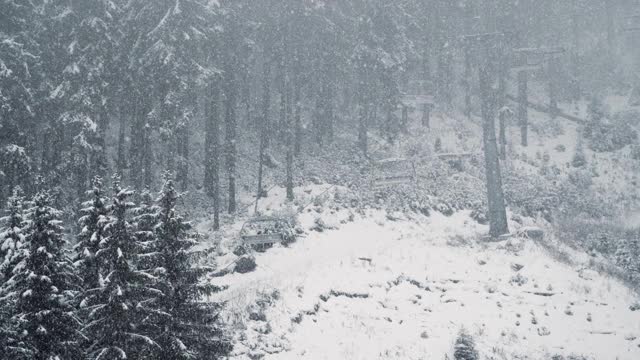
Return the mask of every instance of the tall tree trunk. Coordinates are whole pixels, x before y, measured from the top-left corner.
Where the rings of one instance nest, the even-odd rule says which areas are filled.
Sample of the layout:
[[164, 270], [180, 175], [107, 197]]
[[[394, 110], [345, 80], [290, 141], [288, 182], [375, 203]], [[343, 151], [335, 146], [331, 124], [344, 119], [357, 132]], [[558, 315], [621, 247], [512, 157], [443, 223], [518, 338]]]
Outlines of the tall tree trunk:
[[494, 238], [509, 232], [506, 213], [500, 168], [497, 150], [494, 114], [495, 100], [492, 93], [488, 69], [485, 64], [479, 69], [480, 91], [482, 106], [483, 128], [483, 139], [485, 162], [486, 179], [488, 203], [490, 228], [490, 235]]
[[227, 211], [231, 214], [236, 213], [236, 141], [237, 135], [236, 102], [237, 84], [235, 70], [235, 57], [234, 52], [236, 48], [236, 41], [233, 26], [229, 26], [231, 27], [226, 35], [227, 49], [224, 60], [224, 77], [225, 125], [225, 149], [228, 184], [229, 200]]
[[295, 132], [294, 155], [299, 157], [301, 153], [302, 137], [302, 120], [301, 118], [302, 114], [301, 91], [301, 83], [299, 74], [297, 74], [295, 82], [294, 98], [295, 106]]
[[286, 115], [287, 117], [286, 110], [287, 108], [286, 83], [285, 79], [286, 75], [285, 61], [286, 54], [284, 54], [284, 50], [282, 50], [278, 68], [279, 68], [278, 81], [280, 100], [279, 116], [277, 130], [278, 138], [281, 145], [284, 139], [286, 141], [286, 121], [287, 123]]
[[[236, 209], [236, 136], [237, 129], [236, 108], [236, 84], [234, 70], [233, 58], [231, 54], [227, 54], [225, 60], [225, 70], [224, 74], [225, 82], [225, 142], [226, 164], [228, 175], [228, 211], [230, 214], [235, 213]], [[232, 38], [234, 34], [228, 34], [229, 41], [233, 42]], [[233, 46], [229, 46], [229, 49], [233, 49]]]
[[606, 21], [607, 41], [607, 47], [608, 55], [610, 59], [617, 53], [617, 46], [615, 25], [614, 20], [616, 16], [617, 4], [617, 0], [605, 0]]
[[573, 95], [574, 101], [578, 101], [581, 97], [580, 72], [580, 47], [581, 49], [580, 39], [582, 35], [579, 22], [580, 17], [579, 12], [581, 8], [577, 0], [574, 0], [574, 13], [572, 16], [573, 47], [572, 51], [573, 83]]
[[117, 158], [117, 162], [116, 166], [117, 168], [116, 173], [122, 177], [127, 166], [126, 161], [127, 163], [125, 151], [126, 145], [126, 130], [125, 111], [120, 107], [119, 114], [119, 132], [118, 139]]
[[[189, 132], [189, 128], [188, 124], [181, 124], [180, 129], [178, 136], [179, 161], [180, 161], [177, 176], [177, 180], [180, 186], [180, 190], [184, 192], [188, 190], [189, 174], [189, 143], [190, 139]], [[195, 100], [195, 93], [194, 98]]]
[[552, 119], [556, 118], [558, 113], [557, 88], [558, 64], [558, 59], [552, 58], [549, 63], [549, 103], [550, 115]]
[[358, 119], [358, 141], [360, 149], [366, 157], [368, 154], [368, 126], [369, 110], [367, 93], [369, 90], [367, 85], [369, 77], [369, 75], [364, 64], [359, 64], [358, 79], [357, 78], [358, 84], [358, 112], [359, 110]]
[[108, 119], [105, 108], [101, 106], [97, 114], [98, 118], [97, 122], [98, 126], [97, 132], [96, 147], [92, 153], [91, 164], [91, 169], [90, 176], [99, 176], [103, 178], [107, 175], [108, 169], [108, 164], [106, 146], [106, 135], [108, 128]]
[[286, 197], [288, 201], [293, 201], [294, 197], [293, 186], [293, 171], [294, 143], [293, 135], [294, 135], [292, 100], [292, 83], [290, 74], [291, 68], [291, 52], [290, 48], [291, 36], [291, 25], [290, 23], [284, 36], [284, 56], [282, 67], [284, 71], [283, 81], [285, 98], [285, 125], [286, 161]]
[[[287, 120], [286, 129], [286, 196], [288, 201], [294, 201], [293, 182], [293, 175], [294, 141], [293, 137], [294, 133], [293, 124], [292, 108], [291, 101], [287, 99], [286, 105], [287, 108], [286, 113], [286, 122]], [[291, 96], [291, 86], [287, 85], [287, 98]]]
[[[145, 144], [144, 119], [143, 112], [143, 105], [138, 101], [132, 100], [138, 97], [132, 97], [131, 100], [132, 105], [131, 120], [131, 128], [130, 132], [131, 138], [129, 151], [130, 155], [129, 178], [134, 188], [139, 191], [143, 188], [144, 176], [145, 169], [144, 166], [143, 158]], [[135, 91], [136, 95], [139, 91]]]
[[464, 113], [467, 118], [471, 117], [472, 110], [471, 79], [472, 75], [471, 62], [471, 52], [467, 44], [464, 51], [464, 79], [463, 79], [465, 95], [464, 102]]
[[518, 119], [521, 130], [521, 145], [524, 147], [528, 146], [528, 75], [526, 71], [518, 71]]
[[205, 174], [204, 185], [206, 194], [211, 197], [213, 202], [214, 219], [213, 230], [218, 230], [220, 226], [220, 125], [219, 111], [220, 101], [220, 91], [219, 78], [215, 78], [208, 86], [208, 94], [206, 107], [207, 111], [206, 118], [205, 159]]
[[154, 178], [152, 153], [151, 144], [152, 129], [150, 125], [146, 122], [146, 113], [144, 109], [141, 115], [144, 120], [143, 129], [143, 139], [144, 143], [143, 148], [143, 157], [142, 157], [144, 169], [144, 176], [143, 183], [145, 187], [151, 188]]
[[422, 126], [427, 127], [425, 128], [430, 128], [430, 121], [431, 113], [433, 106], [432, 104], [423, 104], [423, 110], [421, 122], [422, 122]]
[[506, 123], [508, 112], [503, 109], [499, 112], [499, 137], [500, 153], [500, 157], [502, 160], [506, 160]]
[[265, 59], [263, 71], [263, 113], [261, 125], [261, 132], [259, 150], [258, 186], [257, 188], [256, 201], [254, 211], [255, 214], [258, 209], [258, 203], [263, 194], [263, 175], [265, 151], [268, 146], [269, 140], [271, 94], [270, 83], [271, 85], [271, 63]]

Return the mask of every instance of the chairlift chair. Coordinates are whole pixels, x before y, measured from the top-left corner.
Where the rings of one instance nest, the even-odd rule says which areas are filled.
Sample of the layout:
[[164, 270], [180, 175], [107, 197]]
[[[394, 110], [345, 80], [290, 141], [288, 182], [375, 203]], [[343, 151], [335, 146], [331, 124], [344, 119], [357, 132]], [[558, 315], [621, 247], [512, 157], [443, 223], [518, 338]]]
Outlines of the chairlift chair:
[[278, 217], [255, 217], [245, 222], [241, 228], [240, 235], [243, 245], [270, 245], [270, 244], [287, 242], [292, 235], [293, 232], [289, 223], [286, 219]]
[[380, 188], [399, 185], [414, 184], [416, 180], [416, 175], [415, 164], [410, 160], [402, 158], [389, 158], [391, 159], [386, 159], [375, 162], [373, 168], [373, 182], [374, 188]]

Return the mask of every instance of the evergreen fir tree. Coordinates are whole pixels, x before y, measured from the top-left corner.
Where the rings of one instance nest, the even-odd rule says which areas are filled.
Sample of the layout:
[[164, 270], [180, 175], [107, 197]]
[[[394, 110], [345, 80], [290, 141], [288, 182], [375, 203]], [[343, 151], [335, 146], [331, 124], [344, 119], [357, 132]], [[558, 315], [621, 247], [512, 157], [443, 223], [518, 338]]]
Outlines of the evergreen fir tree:
[[636, 236], [632, 236], [628, 239], [622, 242], [621, 243], [616, 252], [616, 259], [617, 263], [622, 269], [626, 271], [628, 276], [633, 277], [640, 275], [640, 240], [637, 235]]
[[7, 281], [11, 276], [13, 269], [20, 261], [24, 252], [24, 246], [25, 242], [23, 230], [26, 224], [23, 217], [23, 202], [22, 191], [20, 187], [16, 187], [13, 191], [13, 195], [9, 199], [7, 203], [6, 216], [0, 219], [0, 283]]
[[454, 346], [454, 360], [478, 360], [479, 358], [478, 352], [475, 348], [475, 342], [472, 336], [470, 335], [463, 329], [460, 332]]
[[83, 330], [91, 342], [87, 352], [88, 359], [140, 359], [148, 347], [157, 347], [156, 343], [142, 330], [143, 320], [149, 316], [146, 305], [152, 293], [157, 295], [155, 290], [148, 285], [153, 278], [148, 274], [135, 268], [136, 256], [133, 230], [128, 218], [128, 212], [133, 206], [129, 199], [133, 192], [121, 188], [119, 179], [117, 177], [114, 181], [114, 195], [111, 215], [105, 227], [106, 236], [102, 240], [96, 255], [97, 260], [105, 265], [106, 270], [100, 280], [100, 286], [89, 294], [96, 298], [96, 304], [84, 304], [88, 313], [88, 321]]
[[[6, 211], [6, 216], [0, 219], [0, 291], [3, 287], [3, 284], [10, 278], [14, 268], [20, 261], [24, 254], [24, 239], [23, 228], [25, 224], [23, 217], [23, 200], [20, 187], [16, 187], [13, 192], [13, 196], [8, 199]], [[0, 349], [8, 349], [12, 348], [17, 340], [17, 336], [16, 329], [12, 328], [11, 317], [12, 312], [15, 308], [15, 301], [0, 301]], [[3, 296], [0, 292], [0, 297]]]
[[64, 251], [65, 242], [62, 236], [62, 228], [59, 220], [60, 212], [50, 206], [50, 195], [46, 192], [40, 192], [34, 198], [33, 205], [27, 212], [28, 225], [25, 232], [25, 249], [24, 257], [14, 269], [12, 277], [5, 283], [0, 291], [0, 303], [10, 303], [15, 307], [11, 313], [9, 333], [15, 336], [9, 345], [9, 358], [40, 359], [73, 359], [78, 357], [78, 347], [75, 340], [80, 323], [73, 315], [74, 309], [72, 305], [75, 293], [73, 284], [77, 282], [72, 265]]
[[158, 342], [162, 348], [162, 353], [155, 358], [162, 359], [210, 359], [229, 351], [229, 346], [224, 337], [217, 321], [218, 304], [203, 301], [202, 297], [216, 292], [219, 288], [213, 285], [201, 283], [202, 279], [215, 269], [208, 266], [198, 265], [208, 252], [195, 250], [198, 240], [195, 234], [191, 232], [191, 225], [176, 213], [175, 205], [179, 197], [170, 176], [166, 176], [159, 200], [158, 224], [156, 228], [157, 240], [157, 272], [160, 278], [158, 287], [163, 294], [158, 300], [159, 313], [164, 315], [159, 318], [158, 328], [162, 331], [158, 336]]
[[584, 151], [582, 135], [579, 132], [578, 136], [575, 152], [572, 158], [571, 163], [573, 167], [579, 168], [584, 167], [587, 163], [587, 161], [586, 156]]
[[597, 130], [606, 115], [606, 112], [604, 104], [602, 100], [599, 96], [594, 95], [591, 99], [588, 105], [587, 112], [587, 123], [584, 129], [584, 136], [587, 138], [592, 138], [598, 135]]
[[99, 176], [93, 179], [93, 189], [87, 192], [91, 196], [91, 200], [83, 202], [81, 212], [83, 215], [79, 220], [81, 230], [77, 237], [78, 241], [74, 248], [76, 255], [74, 261], [83, 279], [82, 285], [85, 290], [95, 289], [99, 286], [100, 266], [96, 258], [97, 253], [101, 242], [105, 236], [105, 228], [109, 213], [109, 207], [104, 196], [102, 180]]
[[145, 188], [140, 196], [141, 200], [139, 206], [133, 209], [134, 218], [133, 216], [134, 233], [138, 255], [138, 267], [141, 269], [150, 269], [153, 265], [153, 259], [155, 255], [156, 243], [155, 229], [157, 222], [157, 218], [158, 208], [148, 188]]

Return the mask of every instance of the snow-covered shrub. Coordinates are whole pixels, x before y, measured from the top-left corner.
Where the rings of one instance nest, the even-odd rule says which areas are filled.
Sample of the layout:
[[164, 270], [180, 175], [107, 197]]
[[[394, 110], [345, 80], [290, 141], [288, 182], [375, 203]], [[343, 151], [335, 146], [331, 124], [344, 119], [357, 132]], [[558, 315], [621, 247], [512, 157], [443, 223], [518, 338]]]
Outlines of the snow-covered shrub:
[[622, 240], [617, 242], [618, 247], [616, 251], [616, 263], [632, 278], [636, 278], [640, 276], [640, 233], [636, 232], [629, 232], [627, 237]]
[[615, 151], [635, 142], [638, 138], [638, 133], [631, 127], [623, 123], [599, 123], [593, 127], [592, 134], [590, 138], [590, 148], [597, 152], [606, 152]]
[[251, 272], [255, 270], [257, 266], [256, 262], [254, 257], [247, 255], [242, 255], [236, 262], [236, 264], [234, 270], [235, 272], [243, 274]]
[[470, 217], [474, 220], [480, 224], [484, 225], [488, 224], [488, 217], [487, 210], [486, 208], [481, 205], [483, 204], [477, 203], [479, 204], [475, 204], [472, 208], [472, 211]]
[[577, 216], [572, 214], [558, 218], [556, 225], [557, 236], [566, 241], [570, 241], [582, 248], [592, 253], [597, 253], [605, 255], [611, 255], [615, 254], [620, 243], [620, 239], [625, 237], [625, 231], [622, 224], [609, 219], [596, 219], [585, 216]]
[[554, 186], [552, 181], [538, 174], [528, 174], [518, 171], [509, 171], [504, 178], [504, 189], [506, 202], [510, 207], [518, 209], [523, 215], [534, 217], [540, 214], [547, 220], [551, 220], [553, 211], [557, 206], [559, 201], [558, 191]]
[[[638, 134], [636, 130], [638, 123], [638, 116], [637, 112], [624, 112], [616, 114], [609, 119], [604, 118], [604, 114], [598, 110], [593, 110], [591, 105], [588, 110], [590, 111], [589, 122], [585, 127], [585, 136], [589, 141], [589, 147], [596, 152], [608, 152], [618, 150], [628, 145], [635, 143], [638, 138]], [[593, 111], [597, 112], [593, 115], [590, 113]]]
[[586, 189], [592, 186], [593, 182], [592, 176], [590, 172], [586, 170], [581, 170], [577, 169], [568, 173], [568, 181], [574, 185], [579, 188]]
[[458, 173], [448, 177], [441, 177], [429, 185], [429, 192], [432, 197], [435, 198], [434, 203], [441, 203], [447, 207], [440, 206], [446, 213], [446, 208], [450, 208], [452, 212], [467, 209], [479, 209], [486, 208], [486, 191], [484, 183], [481, 179], [465, 172], [463, 173]]
[[640, 128], [640, 111], [636, 110], [626, 110], [613, 114], [612, 118], [617, 122], [623, 123], [629, 126], [637, 129]]
[[561, 153], [566, 151], [566, 146], [562, 144], [557, 145], [554, 149], [556, 151]]
[[547, 137], [557, 137], [564, 134], [563, 122], [549, 117], [543, 117], [534, 122], [530, 123], [531, 130], [537, 133], [542, 136]]
[[435, 142], [434, 149], [435, 152], [437, 153], [442, 152], [442, 140], [439, 138], [437, 138]]
[[574, 154], [571, 161], [571, 165], [575, 168], [579, 168], [584, 167], [587, 163], [587, 159], [580, 141], [579, 141]]
[[521, 274], [519, 273], [513, 276], [512, 276], [509, 282], [513, 285], [522, 286], [528, 282], [528, 279], [524, 276]]
[[630, 155], [633, 160], [640, 161], [640, 145], [634, 145], [631, 147], [630, 154]]
[[480, 359], [478, 352], [476, 349], [475, 342], [472, 336], [466, 332], [463, 328], [459, 333], [454, 346], [454, 360], [476, 360]]

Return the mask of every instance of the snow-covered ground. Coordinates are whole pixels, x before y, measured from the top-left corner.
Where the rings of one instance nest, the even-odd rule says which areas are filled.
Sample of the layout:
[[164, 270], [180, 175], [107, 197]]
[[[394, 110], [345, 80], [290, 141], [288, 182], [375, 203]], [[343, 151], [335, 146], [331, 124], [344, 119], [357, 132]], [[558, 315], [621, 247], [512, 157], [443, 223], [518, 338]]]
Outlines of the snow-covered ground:
[[[635, 295], [621, 283], [586, 268], [588, 257], [565, 249], [574, 264], [561, 263], [534, 241], [516, 238], [496, 243], [485, 243], [481, 239], [487, 228], [472, 221], [466, 211], [447, 217], [434, 212], [431, 216], [390, 214], [380, 210], [358, 211], [317, 206], [305, 210], [299, 218], [302, 229], [310, 229], [320, 217], [330, 229], [322, 232], [311, 231], [289, 247], [277, 246], [257, 255], [258, 268], [250, 274], [231, 274], [215, 280], [229, 289], [218, 294], [215, 299], [227, 301], [224, 317], [237, 333], [233, 359], [439, 359], [452, 358], [453, 344], [460, 329], [464, 327], [474, 336], [483, 359], [549, 359], [554, 355], [578, 354], [595, 359], [639, 359], [640, 353], [640, 313], [629, 310]], [[321, 186], [298, 190], [299, 194], [318, 194], [328, 188]], [[276, 191], [266, 203], [273, 205], [283, 195]]]
[[[295, 203], [286, 204], [284, 188], [272, 188], [268, 198], [260, 200], [260, 214], [295, 216], [305, 235], [288, 247], [278, 246], [256, 255], [257, 269], [247, 274], [232, 273], [213, 281], [229, 288], [211, 299], [226, 302], [224, 318], [236, 335], [233, 359], [452, 359], [454, 340], [463, 327], [475, 337], [482, 359], [553, 359], [555, 355], [582, 356], [586, 359], [640, 359], [640, 312], [629, 309], [638, 302], [638, 295], [617, 280], [588, 268], [594, 258], [562, 245], [563, 241], [545, 239], [544, 244], [533, 240], [517, 238], [490, 244], [482, 240], [488, 229], [472, 220], [469, 212], [459, 212], [450, 217], [434, 212], [428, 217], [415, 214], [388, 213], [383, 210], [357, 210], [336, 198], [348, 198], [349, 188], [326, 184], [297, 187]], [[512, 123], [508, 130], [509, 158], [502, 171], [538, 172], [544, 161], [566, 172], [576, 150], [579, 125], [562, 119], [550, 120], [548, 115], [530, 110], [529, 147], [519, 145], [519, 128]], [[371, 153], [380, 157], [413, 155], [428, 157], [437, 138], [441, 139], [443, 152], [458, 151], [481, 153], [480, 120], [434, 111], [429, 130], [415, 126], [410, 136], [391, 147], [372, 146]], [[634, 199], [639, 189], [630, 185], [635, 181], [638, 167], [627, 155], [628, 147], [617, 152], [597, 154], [585, 147], [596, 189], [624, 199]], [[231, 252], [236, 244], [242, 220], [232, 221], [214, 235], [210, 220], [201, 222], [196, 229], [209, 235], [211, 242], [221, 241], [219, 267], [226, 268], [236, 258]], [[625, 221], [631, 227], [637, 226], [640, 212], [631, 209]], [[616, 111], [625, 108], [619, 98], [608, 101]], [[240, 199], [242, 204], [250, 204], [255, 199], [248, 195]], [[577, 114], [583, 117], [587, 103], [581, 103]], [[525, 225], [537, 225], [530, 219], [525, 219]], [[254, 212], [250, 205], [247, 216]], [[520, 225], [513, 223], [512, 232]]]

